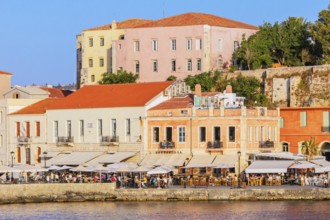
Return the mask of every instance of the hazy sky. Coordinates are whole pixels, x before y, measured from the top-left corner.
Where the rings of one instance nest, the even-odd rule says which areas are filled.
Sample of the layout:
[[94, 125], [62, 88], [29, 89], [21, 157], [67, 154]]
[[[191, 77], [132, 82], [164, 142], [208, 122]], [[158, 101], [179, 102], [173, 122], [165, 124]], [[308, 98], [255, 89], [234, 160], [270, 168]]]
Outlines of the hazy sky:
[[76, 44], [75, 37], [84, 29], [111, 23], [113, 20], [120, 21], [131, 18], [157, 19], [188, 12], [199, 12], [212, 14], [240, 21], [258, 26], [266, 22], [285, 21], [289, 16], [296, 17], [303, 17], [308, 21], [314, 22], [318, 17], [319, 12], [327, 8], [329, 1], [325, 0], [0, 0], [0, 70], [13, 73], [12, 85], [47, 84], [57, 85], [59, 83], [64, 84], [76, 82], [76, 54], [75, 50]]

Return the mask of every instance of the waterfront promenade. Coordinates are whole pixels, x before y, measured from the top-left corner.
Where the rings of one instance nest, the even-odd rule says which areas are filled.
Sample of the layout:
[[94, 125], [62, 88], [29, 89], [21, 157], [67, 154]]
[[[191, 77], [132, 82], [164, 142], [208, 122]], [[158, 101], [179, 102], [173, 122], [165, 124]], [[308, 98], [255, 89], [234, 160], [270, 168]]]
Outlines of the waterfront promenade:
[[184, 188], [181, 186], [177, 186], [170, 188], [128, 189], [122, 188], [117, 190], [114, 183], [72, 184], [62, 184], [54, 183], [52, 184], [6, 184], [0, 185], [0, 204], [17, 203], [52, 202], [72, 202], [95, 201], [197, 201], [236, 200], [249, 200], [253, 201], [260, 200], [330, 200], [330, 189], [312, 186], [303, 187], [294, 185], [274, 186], [255, 186], [242, 189], [227, 187], [190, 187]]

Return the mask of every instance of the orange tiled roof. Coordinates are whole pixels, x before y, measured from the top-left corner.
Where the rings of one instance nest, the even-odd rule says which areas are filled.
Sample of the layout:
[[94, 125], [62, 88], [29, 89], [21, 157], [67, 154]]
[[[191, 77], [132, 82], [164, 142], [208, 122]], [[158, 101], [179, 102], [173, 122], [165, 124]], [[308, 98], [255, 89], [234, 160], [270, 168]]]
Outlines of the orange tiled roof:
[[83, 87], [60, 101], [49, 107], [49, 109], [68, 109], [91, 108], [97, 108], [120, 107], [131, 107], [144, 106], [157, 95], [162, 92], [174, 82], [167, 81], [165, 82], [156, 82], [142, 83], [122, 84], [100, 85], [88, 85]]
[[187, 95], [189, 96], [181, 97], [176, 97], [169, 100], [161, 103], [158, 105], [150, 109], [151, 110], [161, 110], [170, 109], [187, 108], [191, 108], [193, 105], [193, 96], [191, 95]]
[[40, 88], [42, 89], [49, 92], [50, 93], [49, 96], [51, 98], [62, 98], [68, 95], [67, 92], [68, 91], [64, 91], [60, 89], [55, 88], [41, 87]]
[[202, 25], [218, 26], [222, 27], [233, 28], [241, 28], [258, 30], [259, 28], [255, 26], [241, 22], [221, 17], [209, 14], [200, 13], [196, 13], [190, 12], [192, 13], [187, 13], [169, 17], [150, 22], [137, 26], [138, 28], [147, 27], [158, 27], [179, 26]]
[[11, 73], [2, 71], [0, 69], [0, 76], [1, 74], [4, 75], [13, 75]]
[[50, 105], [51, 105], [57, 102], [61, 101], [61, 99], [55, 98], [49, 98], [42, 100], [26, 107], [22, 109], [11, 114], [11, 115], [28, 114], [44, 114]]
[[[130, 19], [119, 22], [117, 22], [117, 27], [118, 29], [133, 28], [140, 25], [151, 22], [151, 20], [140, 19], [134, 18], [135, 19]], [[92, 28], [86, 29], [83, 31], [103, 30], [107, 30], [112, 29], [112, 24], [107, 24], [105, 25]]]

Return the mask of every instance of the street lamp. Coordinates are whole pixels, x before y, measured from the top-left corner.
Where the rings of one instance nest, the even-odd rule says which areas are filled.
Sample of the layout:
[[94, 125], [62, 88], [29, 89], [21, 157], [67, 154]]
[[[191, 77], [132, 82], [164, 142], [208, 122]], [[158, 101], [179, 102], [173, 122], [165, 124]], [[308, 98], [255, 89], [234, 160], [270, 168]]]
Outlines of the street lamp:
[[238, 188], [241, 188], [240, 177], [240, 163], [241, 151], [239, 151], [237, 152], [238, 158]]
[[45, 151], [43, 152], [44, 164], [45, 169], [46, 167], [46, 162], [47, 152]]

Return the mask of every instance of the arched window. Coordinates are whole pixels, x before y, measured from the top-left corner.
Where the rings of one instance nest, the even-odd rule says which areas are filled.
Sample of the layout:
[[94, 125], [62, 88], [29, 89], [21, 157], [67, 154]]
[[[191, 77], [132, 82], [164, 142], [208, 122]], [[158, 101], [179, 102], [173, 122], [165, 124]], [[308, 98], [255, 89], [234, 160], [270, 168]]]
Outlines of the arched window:
[[289, 144], [285, 142], [283, 142], [282, 145], [282, 151], [285, 152], [290, 152], [289, 149]]

